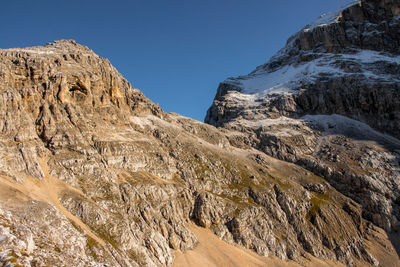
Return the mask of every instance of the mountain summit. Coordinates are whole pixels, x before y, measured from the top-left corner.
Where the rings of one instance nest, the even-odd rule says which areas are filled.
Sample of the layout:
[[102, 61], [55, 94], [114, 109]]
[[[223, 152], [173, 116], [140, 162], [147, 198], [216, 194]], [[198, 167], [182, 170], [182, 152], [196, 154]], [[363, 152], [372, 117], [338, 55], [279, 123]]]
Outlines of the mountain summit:
[[363, 207], [363, 217], [392, 233], [394, 241], [399, 240], [400, 196], [400, 97], [400, 1], [379, 1], [365, 0], [352, 2], [338, 11], [325, 14], [289, 38], [285, 47], [274, 56], [265, 64], [258, 67], [248, 75], [228, 79], [220, 84], [213, 104], [208, 111], [205, 122], [220, 127], [244, 133], [245, 138], [241, 135], [231, 137], [231, 143], [247, 143], [271, 156], [299, 165], [314, 173], [323, 177], [340, 192], [356, 201]]
[[[219, 126], [231, 120], [231, 116], [247, 118], [246, 111], [257, 109], [264, 114], [274, 113], [272, 107], [277, 105], [278, 99], [286, 99], [282, 107], [277, 107], [278, 114], [292, 116], [313, 113], [327, 114], [338, 113], [367, 123], [374, 128], [399, 137], [400, 115], [398, 101], [400, 50], [400, 10], [398, 1], [356, 1], [339, 11], [325, 14], [288, 39], [286, 46], [265, 64], [258, 67], [248, 75], [228, 79], [220, 84], [214, 103], [209, 110], [205, 122]], [[233, 105], [219, 104], [225, 100]]]
[[[206, 121], [220, 128], [164, 111], [131, 85], [107, 60], [72, 40], [60, 40], [43, 46], [0, 50], [0, 266], [244, 266], [300, 266], [346, 265], [351, 266], [400, 266], [396, 247], [399, 212], [399, 142], [396, 138], [398, 98], [398, 84], [395, 79], [397, 47], [386, 42], [397, 35], [397, 7], [393, 1], [367, 2], [346, 7], [339, 15], [326, 15], [290, 39], [287, 47], [269, 62], [248, 76], [228, 80], [221, 85]], [[369, 57], [363, 63], [356, 59], [369, 48], [346, 43], [336, 44], [337, 30], [357, 27], [375, 22], [378, 31], [383, 29], [382, 50], [374, 50], [379, 60], [375, 61]], [[334, 75], [316, 71], [310, 76], [302, 73], [281, 78], [285, 68], [297, 71], [307, 64], [316, 68], [347, 69]]]

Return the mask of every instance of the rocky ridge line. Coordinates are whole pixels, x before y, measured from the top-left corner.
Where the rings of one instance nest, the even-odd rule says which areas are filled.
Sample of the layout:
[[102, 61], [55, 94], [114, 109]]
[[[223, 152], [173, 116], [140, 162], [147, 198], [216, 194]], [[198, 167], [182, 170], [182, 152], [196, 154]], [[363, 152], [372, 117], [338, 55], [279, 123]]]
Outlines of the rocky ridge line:
[[240, 147], [249, 145], [272, 156], [301, 166], [324, 178], [339, 191], [359, 203], [363, 208], [363, 217], [392, 233], [392, 242], [397, 243], [400, 238], [398, 234], [400, 214], [399, 198], [400, 158], [400, 108], [399, 54], [400, 32], [400, 2], [396, 0], [380, 1], [365, 0], [354, 2], [338, 12], [331, 13], [336, 15], [327, 20], [323, 16], [291, 37], [284, 48], [267, 63], [248, 75], [229, 79], [220, 84], [213, 104], [210, 108], [205, 119], [206, 123], [244, 133], [230, 136], [230, 144]]
[[251, 249], [263, 256], [275, 256], [305, 264], [311, 256], [343, 262], [349, 265], [376, 265], [381, 262], [398, 260], [395, 251], [381, 230], [362, 218], [360, 206], [334, 189], [321, 178], [300, 167], [271, 158], [247, 145], [240, 148], [231, 145], [231, 137], [242, 133], [223, 130], [174, 114], [167, 114], [131, 86], [110, 64], [87, 48], [72, 41], [62, 40], [40, 47], [0, 50], [0, 226], [0, 258], [3, 263], [14, 263], [26, 266], [64, 265], [77, 266], [98, 266], [104, 264], [112, 266], [173, 266], [175, 250], [192, 250], [198, 241], [187, 227], [192, 223], [208, 228], [224, 241]]

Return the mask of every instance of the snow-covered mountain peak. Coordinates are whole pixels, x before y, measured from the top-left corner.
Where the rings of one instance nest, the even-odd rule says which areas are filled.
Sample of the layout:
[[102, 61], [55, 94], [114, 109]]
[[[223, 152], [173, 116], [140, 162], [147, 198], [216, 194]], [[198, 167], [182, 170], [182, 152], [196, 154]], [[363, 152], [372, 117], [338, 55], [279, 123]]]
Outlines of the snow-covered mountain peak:
[[[243, 94], [253, 94], [259, 99], [276, 95], [295, 94], [301, 89], [306, 88], [310, 85], [322, 80], [326, 80], [330, 77], [357, 77], [371, 83], [380, 82], [395, 82], [400, 81], [397, 73], [391, 71], [389, 66], [394, 65], [398, 67], [400, 51], [396, 43], [400, 44], [400, 40], [392, 40], [399, 30], [399, 18], [394, 7], [395, 3], [379, 3], [368, 0], [362, 1], [352, 1], [338, 10], [323, 15], [289, 38], [286, 45], [265, 64], [257, 67], [254, 71], [247, 75], [234, 78], [229, 78], [222, 83], [224, 92], [219, 92], [216, 96], [220, 96], [231, 91], [237, 91]], [[386, 67], [375, 67], [382, 64]], [[386, 30], [383, 25], [389, 25]]]
[[[224, 129], [237, 131], [241, 134], [230, 134], [230, 143], [235, 144], [245, 143], [271, 156], [297, 164], [327, 178], [330, 183], [363, 206], [363, 215], [389, 231], [400, 228], [399, 202], [400, 174], [400, 140], [400, 0], [363, 0], [359, 2], [353, 2], [341, 9], [324, 15], [289, 38], [287, 45], [265, 64], [258, 67], [248, 75], [228, 79], [221, 83], [213, 103], [207, 113], [205, 122]], [[359, 167], [368, 161], [368, 167]], [[394, 198], [388, 194], [397, 194]]]
[[[205, 121], [217, 126], [224, 125], [238, 119], [261, 120], [278, 116], [300, 116], [319, 113], [328, 114], [337, 113], [361, 120], [376, 128], [395, 133], [400, 123], [400, 110], [397, 116], [398, 105], [396, 101], [400, 84], [400, 0], [363, 0], [352, 2], [337, 11], [324, 15], [289, 38], [286, 45], [266, 63], [258, 67], [250, 74], [233, 78], [229, 78], [220, 84], [213, 104], [208, 111]], [[369, 109], [379, 109], [381, 118], [372, 117]]]
[[358, 0], [354, 0], [342, 7], [338, 10], [322, 14], [319, 18], [314, 21], [303, 28], [302, 31], [306, 31], [306, 32], [314, 30], [315, 28], [329, 25], [333, 23], [337, 23], [341, 15], [342, 11], [350, 7], [362, 3]]

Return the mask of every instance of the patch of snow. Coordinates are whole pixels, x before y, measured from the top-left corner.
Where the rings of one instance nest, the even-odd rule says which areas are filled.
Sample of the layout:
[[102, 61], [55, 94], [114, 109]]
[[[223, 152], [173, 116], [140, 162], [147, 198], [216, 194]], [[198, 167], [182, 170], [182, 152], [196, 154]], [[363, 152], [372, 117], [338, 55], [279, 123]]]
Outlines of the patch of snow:
[[[257, 100], [266, 96], [276, 94], [294, 94], [299, 87], [305, 83], [311, 83], [323, 75], [329, 75], [330, 77], [352, 75], [355, 73], [345, 71], [336, 66], [336, 62], [344, 61], [351, 61], [358, 64], [369, 64], [383, 61], [400, 65], [400, 56], [395, 56], [375, 51], [366, 50], [362, 50], [354, 54], [333, 54], [327, 53], [318, 55], [321, 56], [315, 60], [296, 65], [287, 65], [275, 71], [270, 72], [260, 69], [247, 76], [242, 76], [234, 79], [230, 78], [225, 81], [241, 88], [240, 93], [234, 91], [230, 95], [231, 99], [244, 102], [250, 106], [257, 105]], [[379, 79], [386, 78], [392, 81], [400, 80], [394, 77], [386, 77], [383, 75], [377, 75], [364, 68], [360, 73], [367, 79]]]
[[332, 75], [336, 75], [343, 74], [343, 71], [323, 63], [322, 60], [318, 60], [295, 66], [286, 66], [272, 73], [265, 74], [260, 77], [243, 82], [245, 90], [247, 93], [262, 92], [261, 96], [273, 94], [294, 93], [293, 89], [299, 86], [302, 81], [306, 82], [306, 81], [310, 82], [315, 80], [315, 76], [321, 73], [328, 73]]
[[40, 50], [24, 49], [18, 49], [18, 51], [29, 53], [40, 54], [54, 54], [54, 51], [48, 50]]
[[274, 72], [268, 73], [266, 76], [265, 74], [259, 75], [255, 75], [250, 79], [244, 79], [240, 81], [243, 87], [243, 93], [252, 94], [261, 92], [271, 94], [276, 93], [281, 94], [288, 93], [292, 92], [291, 83], [295, 80], [300, 79], [301, 74], [306, 68], [306, 66], [296, 67], [290, 65], [282, 68]]
[[[288, 93], [291, 94], [296, 92], [294, 90], [303, 82], [310, 82], [316, 79], [317, 74], [328, 73], [331, 75], [341, 75], [346, 74], [341, 70], [329, 65], [324, 62], [326, 58], [320, 58], [320, 59], [295, 66], [289, 65], [283, 67], [273, 72], [259, 72], [248, 76], [240, 77], [235, 80], [240, 82], [241, 92], [244, 94], [257, 94], [259, 98], [274, 94], [284, 94]], [[230, 82], [229, 79], [225, 82]]]
[[143, 128], [147, 126], [148, 126], [153, 129], [155, 129], [162, 125], [165, 127], [181, 129], [180, 127], [172, 123], [170, 123], [157, 117], [153, 115], [146, 115], [148, 116], [140, 117], [134, 116], [130, 118], [130, 121], [134, 124], [141, 126]]
[[353, 0], [353, 1], [346, 5], [340, 8], [339, 10], [327, 13], [322, 15], [316, 20], [309, 24], [304, 28], [303, 27], [303, 31], [311, 31], [318, 27], [321, 27], [332, 24], [337, 22], [339, 17], [343, 10], [359, 3], [359, 0]]
[[225, 100], [229, 102], [240, 103], [244, 103], [244, 106], [248, 106], [249, 107], [254, 106], [258, 106], [259, 104], [257, 101], [257, 95], [253, 94], [246, 94], [241, 92], [233, 91], [226, 95], [226, 96]]
[[286, 125], [284, 126], [291, 125], [301, 125], [302, 122], [298, 120], [290, 118], [283, 116], [280, 117], [275, 119], [250, 120], [241, 119], [235, 120], [242, 125], [254, 128], [255, 127], [267, 127], [281, 125]]
[[344, 59], [353, 60], [357, 61], [361, 63], [373, 63], [377, 62], [382, 61], [398, 64], [400, 64], [400, 56], [397, 56], [385, 54], [381, 52], [369, 50], [362, 50], [355, 54], [339, 54], [340, 57]]
[[262, 119], [248, 120], [241, 118], [242, 119], [237, 119], [232, 122], [233, 125], [238, 125], [241, 127], [246, 127], [254, 129], [264, 128], [262, 129], [265, 130], [270, 134], [277, 136], [284, 137], [288, 137], [295, 136], [301, 134], [295, 126], [300, 126], [304, 124], [304, 122], [300, 120], [290, 118], [282, 116], [275, 119]]
[[333, 114], [331, 115], [306, 115], [298, 119], [290, 118], [283, 116], [273, 119], [259, 119], [249, 120], [242, 118], [235, 119], [234, 121], [230, 122], [233, 125], [237, 125], [254, 129], [263, 128], [268, 131], [269, 134], [273, 134], [277, 136], [294, 136], [302, 133], [296, 130], [298, 125], [303, 127], [313, 125], [326, 134], [338, 134], [343, 135], [360, 140], [371, 140], [383, 142], [400, 147], [400, 140], [389, 135], [376, 131], [367, 124], [347, 117], [342, 115]]
[[301, 119], [314, 125], [320, 128], [324, 131], [329, 132], [333, 132], [344, 131], [350, 129], [355, 129], [368, 132], [371, 131], [375, 131], [366, 124], [356, 120], [354, 120], [344, 116], [336, 114], [330, 115], [304, 115]]
[[337, 114], [331, 115], [305, 115], [300, 119], [304, 121], [312, 124], [323, 130], [325, 132], [331, 134], [341, 134], [352, 137], [362, 138], [368, 140], [384, 140], [390, 143], [400, 145], [400, 141], [396, 138], [386, 134], [381, 133], [373, 129], [365, 123]]

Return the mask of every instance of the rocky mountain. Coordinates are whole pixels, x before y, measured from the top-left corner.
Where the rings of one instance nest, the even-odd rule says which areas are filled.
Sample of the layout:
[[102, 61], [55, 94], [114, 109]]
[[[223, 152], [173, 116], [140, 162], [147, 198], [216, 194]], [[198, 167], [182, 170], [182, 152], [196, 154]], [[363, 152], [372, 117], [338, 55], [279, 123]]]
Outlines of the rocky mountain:
[[[291, 39], [288, 49], [250, 76], [229, 80], [221, 85], [207, 120], [220, 128], [174, 114], [167, 114], [121, 76], [108, 60], [100, 57], [88, 48], [69, 40], [56, 41], [41, 47], [0, 49], [0, 265], [5, 266], [158, 266], [223, 265], [240, 266], [244, 263], [256, 266], [338, 265], [357, 266], [400, 266], [393, 231], [397, 224], [398, 142], [396, 138], [380, 132], [378, 118], [383, 118], [390, 106], [376, 107], [379, 111], [359, 109], [355, 101], [353, 117], [343, 111], [337, 115], [328, 115], [316, 107], [312, 112], [300, 107], [300, 95], [312, 97], [311, 90], [320, 90], [322, 102], [330, 98], [311, 80], [301, 88], [291, 88], [282, 93], [265, 94], [259, 99], [260, 91], [249, 93], [242, 84], [256, 77], [267, 77], [285, 68], [293, 68], [321, 60], [325, 56], [359, 55], [336, 51], [318, 52], [298, 46], [303, 35], [329, 36], [321, 31], [330, 25], [318, 26]], [[382, 75], [388, 82], [377, 80], [368, 88], [363, 86], [370, 83], [361, 70], [342, 77], [343, 81], [350, 78], [359, 86], [346, 97], [348, 101], [379, 83], [382, 92], [392, 90], [392, 97], [385, 95], [388, 101], [396, 102], [396, 81]], [[389, 121], [381, 119], [381, 126], [395, 137], [396, 119]], [[381, 13], [390, 20], [390, 3], [379, 2]], [[380, 56], [396, 60], [394, 47]], [[358, 9], [354, 6], [344, 10], [341, 17], [354, 17], [347, 10]], [[361, 68], [374, 67], [374, 63], [359, 63]], [[298, 61], [307, 53], [312, 55], [308, 61]], [[342, 27], [347, 24], [340, 20], [331, 25]], [[325, 79], [341, 78], [334, 76], [325, 75]], [[297, 53], [284, 59], [286, 53]], [[324, 78], [315, 78], [324, 85]], [[284, 80], [293, 85], [296, 80]], [[387, 69], [394, 70], [397, 62]]]
[[240, 147], [249, 145], [271, 156], [300, 166], [323, 178], [337, 190], [362, 206], [362, 217], [386, 230], [400, 251], [400, 229], [400, 85], [400, 0], [364, 0], [352, 2], [338, 11], [325, 14], [289, 38], [285, 47], [265, 64], [258, 67], [248, 75], [228, 79], [220, 84], [213, 104], [208, 111], [205, 122], [226, 129], [239, 132], [228, 136], [231, 145]]

